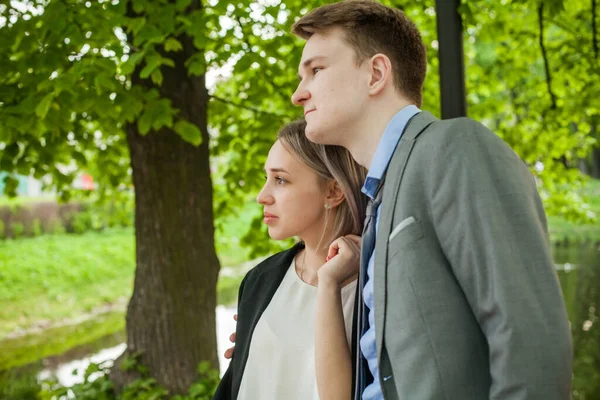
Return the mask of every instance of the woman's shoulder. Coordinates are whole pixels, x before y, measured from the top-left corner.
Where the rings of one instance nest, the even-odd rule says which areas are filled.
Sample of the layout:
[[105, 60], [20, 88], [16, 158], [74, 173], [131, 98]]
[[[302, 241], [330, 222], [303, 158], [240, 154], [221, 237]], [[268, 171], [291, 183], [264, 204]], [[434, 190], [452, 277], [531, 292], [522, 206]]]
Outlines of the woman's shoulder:
[[289, 268], [296, 254], [304, 247], [304, 243], [298, 243], [289, 249], [275, 254], [269, 257], [247, 272], [241, 283], [238, 298], [238, 306], [244, 298], [251, 298], [255, 303], [258, 298], [269, 297], [268, 293], [272, 293], [278, 287]]
[[263, 273], [282, 268], [287, 269], [298, 252], [305, 247], [303, 243], [296, 243], [295, 245], [288, 249], [277, 253], [270, 256], [248, 271], [245, 280], [250, 279], [253, 277], [257, 277]]

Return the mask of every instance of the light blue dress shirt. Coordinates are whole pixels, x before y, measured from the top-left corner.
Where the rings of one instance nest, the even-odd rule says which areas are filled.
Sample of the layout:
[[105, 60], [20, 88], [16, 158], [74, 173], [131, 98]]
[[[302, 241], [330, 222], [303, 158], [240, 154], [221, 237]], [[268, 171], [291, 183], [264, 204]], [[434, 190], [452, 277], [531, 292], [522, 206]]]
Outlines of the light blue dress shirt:
[[[373, 199], [383, 176], [387, 169], [393, 154], [408, 122], [412, 117], [421, 111], [418, 107], [411, 105], [404, 108], [396, 114], [388, 124], [380, 140], [370, 166], [362, 192]], [[363, 289], [363, 298], [368, 311], [368, 329], [360, 339], [360, 349], [368, 364], [371, 373], [375, 381], [367, 387], [362, 394], [362, 400], [383, 400], [383, 395], [380, 385], [377, 358], [376, 340], [374, 320], [373, 278], [374, 274], [374, 251], [369, 260], [367, 272], [367, 280]], [[376, 224], [376, 230], [378, 229], [381, 206], [377, 209]]]

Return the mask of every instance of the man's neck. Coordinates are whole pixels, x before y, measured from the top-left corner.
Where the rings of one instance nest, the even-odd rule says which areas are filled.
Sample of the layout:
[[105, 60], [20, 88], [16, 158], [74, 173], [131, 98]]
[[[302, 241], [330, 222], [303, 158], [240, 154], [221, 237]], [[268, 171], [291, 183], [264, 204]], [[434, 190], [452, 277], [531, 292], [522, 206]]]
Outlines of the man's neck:
[[396, 114], [404, 108], [412, 103], [405, 101], [398, 101], [386, 107], [374, 104], [372, 108], [364, 113], [365, 118], [362, 118], [362, 122], [354, 132], [351, 142], [343, 145], [349, 150], [353, 157], [359, 164], [368, 169], [370, 168], [375, 153], [378, 145], [388, 124]]

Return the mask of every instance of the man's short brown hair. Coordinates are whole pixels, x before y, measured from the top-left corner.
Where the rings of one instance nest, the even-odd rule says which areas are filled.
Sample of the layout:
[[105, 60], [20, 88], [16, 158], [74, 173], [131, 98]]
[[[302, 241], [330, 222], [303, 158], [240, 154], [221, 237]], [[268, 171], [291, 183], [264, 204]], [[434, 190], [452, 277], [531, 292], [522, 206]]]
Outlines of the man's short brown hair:
[[426, 49], [416, 25], [400, 10], [388, 7], [374, 1], [366, 0], [346, 0], [341, 2], [322, 6], [313, 10], [296, 22], [291, 29], [294, 34], [306, 40], [316, 33], [324, 33], [331, 28], [342, 28], [344, 38], [355, 51], [358, 64], [378, 53], [386, 54], [392, 63], [394, 85], [399, 92], [420, 107], [422, 102], [422, 89], [426, 73], [427, 66]]

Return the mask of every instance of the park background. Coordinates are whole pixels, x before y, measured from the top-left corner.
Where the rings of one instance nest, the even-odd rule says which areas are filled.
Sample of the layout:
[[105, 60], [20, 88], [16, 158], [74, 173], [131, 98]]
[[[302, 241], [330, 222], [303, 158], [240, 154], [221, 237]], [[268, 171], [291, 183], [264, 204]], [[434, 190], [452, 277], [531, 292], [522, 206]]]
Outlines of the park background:
[[[263, 162], [280, 126], [302, 115], [290, 102], [303, 43], [288, 32], [293, 21], [323, 1], [271, 0], [226, 2], [214, 0], [51, 0], [0, 2], [0, 352], [0, 399], [36, 399], [62, 395], [84, 399], [116, 398], [133, 399], [208, 399], [218, 379], [219, 358], [233, 325], [237, 289], [244, 273], [263, 257], [291, 244], [270, 241], [261, 222], [261, 208], [253, 201], [263, 181]], [[429, 66], [422, 107], [442, 118], [442, 96], [464, 103], [469, 116], [482, 122], [505, 140], [531, 168], [547, 211], [554, 261], [568, 309], [575, 349], [573, 398], [600, 400], [600, 155], [600, 66], [597, 0], [396, 0], [383, 3], [403, 9], [419, 26], [427, 47]], [[438, 37], [440, 30], [457, 22], [440, 14], [440, 5], [452, 3], [460, 25], [460, 38]], [[440, 86], [440, 75], [452, 69], [464, 77], [455, 94]], [[441, 42], [461, 51], [445, 55], [450, 64], [440, 63]]]

